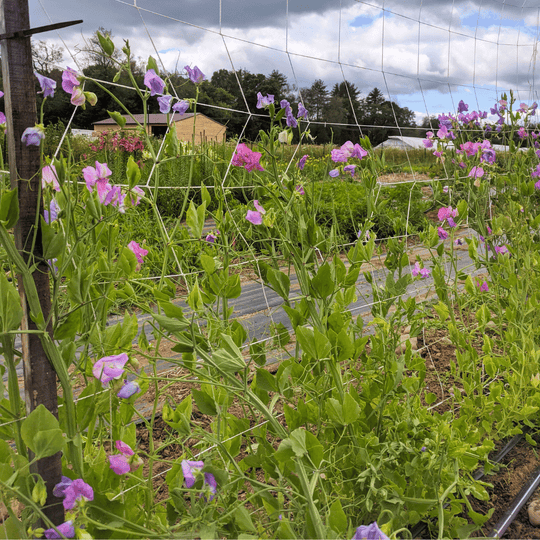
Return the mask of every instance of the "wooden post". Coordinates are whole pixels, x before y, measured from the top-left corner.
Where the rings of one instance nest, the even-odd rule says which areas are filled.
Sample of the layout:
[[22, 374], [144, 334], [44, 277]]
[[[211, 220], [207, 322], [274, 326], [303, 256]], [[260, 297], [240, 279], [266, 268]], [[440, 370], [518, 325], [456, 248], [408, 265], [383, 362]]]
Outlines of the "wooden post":
[[[20, 140], [25, 128], [32, 127], [37, 123], [35, 80], [32, 63], [31, 42], [30, 37], [16, 37], [9, 39], [3, 39], [1, 45], [2, 69], [5, 98], [5, 112], [7, 119], [8, 156], [12, 188], [18, 187], [20, 217], [15, 229], [15, 240], [17, 248], [25, 260], [37, 265], [33, 274], [45, 320], [50, 316], [50, 292], [48, 267], [42, 256], [42, 242], [37, 213], [43, 211], [39, 185], [41, 181], [40, 166], [40, 149], [36, 146], [27, 146]], [[22, 344], [27, 414], [42, 404], [58, 418], [57, 385], [56, 374], [45, 353], [38, 335], [22, 333]], [[57, 453], [53, 456], [38, 461], [33, 471], [42, 476], [47, 486], [47, 501], [44, 512], [56, 526], [64, 521], [63, 507], [60, 500], [52, 495], [52, 490], [61, 478], [61, 454]], [[0, 0], [0, 33], [12, 33], [30, 29], [28, 0]], [[21, 329], [36, 329], [35, 324], [31, 321], [22, 279], [17, 279], [24, 314]]]

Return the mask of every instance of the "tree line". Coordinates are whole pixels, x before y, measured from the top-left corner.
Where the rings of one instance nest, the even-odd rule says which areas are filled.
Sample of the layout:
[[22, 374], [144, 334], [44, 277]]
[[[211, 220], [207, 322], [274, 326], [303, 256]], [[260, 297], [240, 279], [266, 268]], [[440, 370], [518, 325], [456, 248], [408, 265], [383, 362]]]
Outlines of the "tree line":
[[[222, 69], [210, 74], [200, 87], [198, 111], [227, 126], [227, 136], [255, 140], [260, 130], [268, 127], [267, 115], [256, 109], [257, 93], [273, 94], [277, 103], [284, 99], [288, 100], [295, 110], [301, 100], [309, 113], [310, 133], [317, 145], [332, 141], [337, 145], [367, 134], [374, 146], [385, 140], [391, 135], [424, 136], [425, 130], [416, 130], [414, 112], [387, 99], [378, 88], [373, 88], [362, 98], [360, 89], [355, 83], [348, 81], [334, 84], [330, 89], [322, 79], [316, 79], [310, 87], [298, 88], [290, 84], [285, 75], [276, 69], [269, 74], [252, 73], [245, 69], [234, 71]], [[41, 40], [32, 45], [35, 70], [57, 81], [57, 90], [54, 99], [48, 99], [44, 105], [44, 125], [62, 123], [67, 124], [73, 111], [69, 95], [61, 90], [62, 71], [56, 67], [63, 62], [63, 48], [54, 45], [50, 46]], [[107, 82], [115, 81], [119, 86], [108, 86], [131, 113], [143, 113], [142, 104], [135, 92], [121, 85], [131, 86], [128, 76], [124, 71], [117, 77], [117, 66], [114, 61], [98, 53], [97, 31], [83, 50], [84, 67], [83, 72], [86, 77]], [[93, 129], [93, 123], [110, 117], [106, 111], [124, 112], [115, 100], [92, 81], [86, 81], [85, 90], [93, 92], [98, 96], [97, 105], [78, 112], [71, 123], [74, 128]], [[196, 94], [195, 85], [180, 72], [161, 73], [162, 78], [168, 78], [170, 92], [176, 92], [181, 99], [194, 98]], [[142, 89], [146, 65], [140, 60], [132, 62], [131, 68], [137, 83]], [[151, 99], [148, 103], [148, 113], [159, 113], [157, 100]], [[38, 94], [38, 111], [44, 98]], [[110, 36], [110, 32], [100, 28], [101, 32]]]

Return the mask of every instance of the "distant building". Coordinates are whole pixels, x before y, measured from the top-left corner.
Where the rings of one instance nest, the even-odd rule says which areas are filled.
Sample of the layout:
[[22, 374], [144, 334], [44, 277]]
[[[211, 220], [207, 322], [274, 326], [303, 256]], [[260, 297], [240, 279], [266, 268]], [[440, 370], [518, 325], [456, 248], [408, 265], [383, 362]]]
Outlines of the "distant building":
[[[195, 124], [195, 140], [196, 144], [209, 141], [220, 142], [225, 141], [227, 127], [209, 118], [203, 114], [197, 112]], [[193, 132], [193, 113], [187, 113], [181, 116], [174, 115], [173, 123], [177, 136], [180, 141], [191, 141]], [[147, 132], [156, 136], [165, 136], [167, 128], [166, 114], [148, 114], [147, 128]], [[116, 131], [121, 129], [112, 118], [93, 123], [95, 132]], [[136, 122], [128, 115], [123, 115], [126, 120], [126, 126], [122, 129], [135, 129], [137, 126]], [[137, 114], [133, 117], [142, 125], [144, 122], [144, 114]]]
[[71, 132], [73, 136], [82, 136], [91, 138], [92, 137], [96, 136], [96, 132], [92, 130], [80, 129], [72, 129]]

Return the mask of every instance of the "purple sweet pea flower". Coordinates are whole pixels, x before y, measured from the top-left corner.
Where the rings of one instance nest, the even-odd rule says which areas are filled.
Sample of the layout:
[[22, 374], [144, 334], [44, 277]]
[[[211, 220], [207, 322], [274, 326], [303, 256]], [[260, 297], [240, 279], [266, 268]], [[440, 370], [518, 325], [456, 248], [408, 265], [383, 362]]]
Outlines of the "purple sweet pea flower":
[[438, 227], [437, 231], [438, 233], [439, 238], [442, 240], [446, 240], [448, 237], [448, 232], [444, 229], [442, 227]]
[[198, 461], [182, 460], [181, 465], [182, 471], [184, 476], [185, 484], [187, 488], [192, 488], [195, 483], [195, 473], [200, 472], [204, 466], [204, 461]]
[[303, 170], [304, 167], [307, 160], [309, 156], [306, 154], [301, 157], [297, 164], [298, 169]]
[[45, 133], [43, 127], [37, 125], [34, 127], [30, 127], [26, 128], [22, 135], [21, 140], [27, 146], [35, 145], [36, 146], [40, 146], [41, 140], [45, 138]]
[[286, 123], [288, 127], [296, 128], [298, 125], [297, 121], [294, 116], [292, 112], [292, 109], [289, 107], [286, 111]]
[[213, 234], [210, 233], [206, 236], [205, 241], [211, 243], [215, 243], [217, 236]]
[[172, 106], [172, 110], [177, 113], [181, 116], [185, 114], [189, 107], [189, 102], [184, 100], [176, 103]]
[[263, 96], [261, 92], [257, 92], [257, 103], [256, 108], [260, 109], [270, 105], [274, 103], [274, 95], [269, 94], [265, 96]]
[[362, 159], [368, 155], [368, 153], [361, 145], [357, 144], [355, 144], [352, 150], [351, 155], [350, 157], [353, 158]]
[[284, 108], [288, 109], [290, 108], [290, 104], [287, 100], [283, 99], [280, 103], [280, 107], [283, 109]]
[[483, 292], [488, 292], [489, 290], [488, 282], [484, 281], [482, 283], [479, 281], [477, 281], [476, 286]]
[[464, 240], [461, 238], [459, 238], [454, 241], [454, 243], [457, 247], [458, 246], [464, 245]]
[[53, 221], [57, 220], [60, 209], [55, 199], [52, 199], [49, 206], [49, 210], [44, 209], [44, 219], [46, 223], [50, 225]]
[[192, 67], [191, 69], [188, 65], [183, 68], [187, 71], [190, 81], [195, 84], [200, 84], [205, 80], [205, 76], [197, 66]]
[[303, 118], [307, 120], [308, 118], [308, 111], [307, 111], [302, 103], [299, 103], [298, 106], [298, 111], [297, 118]]
[[359, 526], [356, 530], [355, 534], [351, 540], [390, 540], [379, 528], [376, 522], [374, 522], [367, 526], [363, 525]]
[[505, 245], [501, 246], [495, 246], [495, 252], [498, 254], [505, 254], [509, 253], [509, 250], [507, 246]]
[[108, 356], [101, 358], [94, 364], [92, 372], [95, 378], [101, 381], [103, 387], [107, 387], [110, 381], [114, 379], [118, 379], [124, 374], [124, 367], [128, 360], [128, 356], [125, 352], [120, 354]]
[[64, 494], [65, 498], [63, 502], [63, 505], [66, 510], [70, 510], [74, 508], [78, 502], [84, 503], [86, 501], [92, 501], [94, 497], [93, 489], [81, 479], [76, 479], [65, 489]]
[[144, 261], [143, 262], [143, 257], [147, 255], [149, 251], [141, 247], [140, 246], [137, 242], [133, 241], [131, 241], [128, 245], [128, 247], [135, 255], [137, 259], [138, 263], [142, 264]]
[[350, 173], [352, 177], [353, 175], [354, 177], [356, 166], [357, 165], [347, 165], [343, 168], [343, 172], [346, 173]]
[[463, 100], [461, 100], [458, 105], [458, 113], [463, 113], [467, 111], [468, 111], [469, 106], [466, 104], [465, 104]]
[[329, 172], [329, 176], [333, 177], [331, 178], [336, 178], [340, 173], [339, 169], [334, 169], [330, 171]]
[[150, 95], [153, 96], [157, 94], [162, 94], [164, 90], [165, 86], [164, 82], [156, 73], [154, 69], [149, 69], [146, 73], [144, 79], [144, 83], [150, 90]]
[[57, 84], [54, 80], [44, 76], [36, 72], [34, 73], [37, 78], [44, 96], [44, 98], [50, 97], [54, 97], [54, 92]]
[[301, 195], [305, 195], [305, 192], [303, 186], [299, 185], [296, 185], [295, 188], [296, 192], [297, 192]]
[[133, 381], [124, 380], [124, 384], [121, 389], [117, 393], [117, 397], [123, 399], [127, 399], [140, 391], [140, 387], [137, 382]]
[[421, 448], [421, 452], [426, 452], [427, 449], [426, 446], [422, 446]]
[[72, 484], [73, 480], [65, 476], [61, 476], [61, 480], [58, 484], [57, 483], [53, 489], [53, 495], [58, 498], [62, 498], [65, 497], [65, 490]]
[[159, 106], [160, 111], [162, 114], [166, 114], [170, 113], [172, 96], [170, 95], [165, 95], [157, 98], [157, 99]]
[[74, 538], [75, 534], [75, 531], [72, 520], [69, 520], [56, 527], [57, 532], [52, 528], [45, 530], [43, 533], [46, 539]]
[[68, 66], [62, 74], [62, 87], [65, 92], [72, 94], [74, 89], [81, 84], [78, 78], [78, 73]]
[[217, 482], [213, 474], [209, 473], [204, 473], [204, 486], [202, 487], [205, 487], [209, 490], [210, 494], [209, 501], [213, 500], [217, 492]]

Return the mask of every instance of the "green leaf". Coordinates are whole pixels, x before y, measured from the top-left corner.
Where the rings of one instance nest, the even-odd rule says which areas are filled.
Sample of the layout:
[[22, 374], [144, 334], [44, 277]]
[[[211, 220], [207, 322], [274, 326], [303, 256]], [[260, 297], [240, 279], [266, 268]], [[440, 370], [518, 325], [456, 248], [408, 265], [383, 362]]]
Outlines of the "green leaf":
[[122, 270], [125, 277], [131, 277], [135, 271], [138, 263], [137, 259], [135, 255], [129, 248], [125, 247], [122, 251], [118, 259], [117, 264]]
[[158, 76], [159, 74], [159, 69], [156, 60], [151, 56], [149, 56], [147, 64], [147, 72], [149, 69], [153, 69]]
[[332, 529], [342, 537], [344, 537], [347, 530], [347, 518], [343, 510], [341, 503], [338, 498], [330, 507], [329, 514], [328, 523]]
[[277, 386], [275, 381], [275, 377], [265, 369], [256, 369], [256, 383], [257, 387], [265, 391], [272, 392], [277, 392]]
[[330, 342], [326, 336], [321, 333], [316, 329], [311, 329], [304, 326], [298, 326], [296, 329], [296, 334], [297, 340], [302, 350], [315, 359], [320, 360], [329, 357], [331, 346]]
[[431, 405], [432, 404], [436, 401], [437, 397], [434, 393], [428, 392], [426, 394], [425, 392], [424, 398], [427, 405]]
[[312, 291], [313, 296], [317, 298], [323, 299], [330, 295], [334, 290], [334, 281], [329, 263], [324, 263], [319, 269], [315, 277], [311, 280], [310, 287]]
[[[129, 188], [132, 189], [140, 183], [141, 177], [141, 171], [139, 167], [133, 158], [133, 156], [129, 156], [126, 168], [126, 172]], [[121, 117], [125, 125], [126, 119]]]
[[18, 329], [23, 315], [21, 304], [21, 300], [19, 295], [13, 284], [9, 282], [4, 272], [0, 272], [0, 321], [3, 333]]
[[250, 345], [250, 355], [252, 360], [259, 366], [265, 366], [266, 362], [265, 343], [259, 343], [254, 343]]
[[6, 229], [11, 229], [16, 223], [19, 217], [18, 189], [16, 188], [12, 190], [7, 190], [4, 192], [0, 201], [0, 220]]
[[358, 404], [348, 392], [344, 397], [343, 406], [343, 419], [345, 425], [351, 424], [358, 420], [360, 413], [360, 408]]
[[200, 257], [201, 265], [204, 270], [207, 274], [211, 274], [215, 272], [216, 268], [216, 263], [214, 259], [214, 258], [209, 256], [204, 253], [201, 253]]
[[59, 340], [67, 339], [68, 338], [72, 339], [76, 336], [80, 329], [82, 321], [82, 309], [76, 309], [70, 313], [67, 317], [63, 318], [54, 330], [54, 339]]
[[195, 207], [193, 201], [191, 201], [187, 212], [186, 219], [187, 224], [189, 227], [194, 238], [201, 238], [204, 225], [206, 209], [206, 203], [201, 204], [199, 207]]
[[246, 508], [242, 505], [243, 506], [237, 506], [233, 513], [235, 521], [242, 531], [249, 531], [256, 532], [256, 530], [250, 515]]
[[447, 305], [440, 301], [434, 307], [442, 322], [446, 321], [449, 317], [449, 310], [447, 306]]
[[43, 255], [44, 259], [53, 259], [58, 257], [63, 252], [65, 245], [65, 238], [63, 233], [57, 231], [50, 225], [46, 223], [43, 216], [40, 216], [43, 248]]
[[234, 274], [228, 276], [224, 286], [223, 296], [228, 299], [232, 299], [237, 298], [241, 295], [241, 289], [240, 274]]
[[484, 303], [478, 310], [476, 313], [476, 318], [479, 324], [483, 327], [490, 321], [490, 311]]
[[47, 410], [42, 403], [23, 421], [21, 428], [21, 434], [24, 442], [34, 453], [38, 459], [51, 456], [63, 449], [65, 441], [57, 419]]
[[189, 327], [189, 323], [185, 320], [178, 320], [178, 319], [153, 313], [152, 316], [158, 323], [162, 329], [175, 335], [185, 330]]
[[343, 414], [343, 409], [341, 404], [337, 399], [333, 398], [327, 398], [325, 404], [325, 409], [328, 416], [332, 421], [340, 425], [345, 425]]
[[267, 268], [266, 276], [267, 284], [281, 297], [286, 301], [288, 301], [289, 294], [290, 288], [290, 279], [286, 274], [271, 267]]
[[213, 398], [205, 392], [196, 389], [192, 389], [192, 394], [195, 400], [197, 406], [201, 413], [208, 415], [213, 416], [217, 415], [217, 410], [215, 402]]
[[[127, 121], [127, 119], [118, 112], [114, 111], [108, 111], [107, 109], [107, 112], [111, 118], [120, 128], [124, 128], [125, 125]], [[132, 156], [130, 156], [130, 159], [132, 159]], [[134, 186], [129, 186], [132, 187]]]

